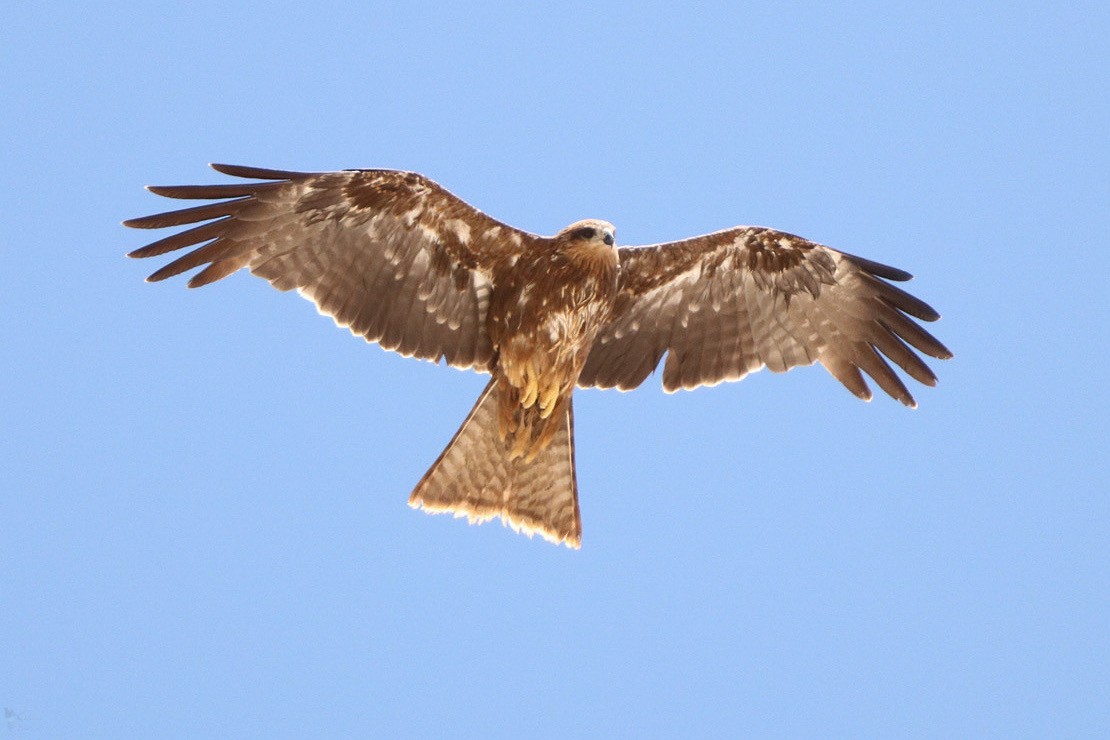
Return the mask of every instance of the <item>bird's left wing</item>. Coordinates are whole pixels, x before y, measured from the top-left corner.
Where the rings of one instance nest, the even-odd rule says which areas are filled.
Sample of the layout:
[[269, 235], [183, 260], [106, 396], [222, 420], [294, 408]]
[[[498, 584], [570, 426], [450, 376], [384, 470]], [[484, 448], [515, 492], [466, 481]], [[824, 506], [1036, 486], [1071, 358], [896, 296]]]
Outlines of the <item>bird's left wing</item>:
[[886, 281], [907, 281], [911, 276], [903, 271], [837, 251], [792, 235], [761, 227], [739, 227], [674, 243], [620, 249], [621, 280], [612, 317], [598, 334], [579, 380], [579, 386], [630, 389], [640, 385], [667, 352], [662, 384], [668, 392], [738, 379], [765, 366], [776, 372], [818, 362], [858, 397], [869, 400], [872, 395], [860, 371], [866, 372], [891, 396], [910, 406], [916, 405], [908, 389], [879, 353], [886, 355], [916, 380], [933, 386], [937, 378], [913, 350], [944, 360], [952, 353], [909, 317], [931, 322], [940, 316], [928, 305]]
[[131, 252], [131, 257], [151, 257], [187, 247], [201, 245], [153, 273], [148, 280], [157, 281], [203, 265], [188, 286], [206, 285], [244, 267], [281, 290], [295, 289], [353, 333], [404, 355], [445, 361], [455, 367], [485, 369], [494, 355], [485, 321], [495, 266], [527, 249], [538, 237], [508, 226], [478, 211], [430, 180], [416, 173], [385, 170], [353, 170], [325, 173], [304, 173], [212, 164], [215, 170], [233, 176], [266, 180], [221, 185], [150, 187], [151, 192], [171, 198], [221, 200], [215, 203], [124, 221], [134, 228], [160, 228], [207, 222]]

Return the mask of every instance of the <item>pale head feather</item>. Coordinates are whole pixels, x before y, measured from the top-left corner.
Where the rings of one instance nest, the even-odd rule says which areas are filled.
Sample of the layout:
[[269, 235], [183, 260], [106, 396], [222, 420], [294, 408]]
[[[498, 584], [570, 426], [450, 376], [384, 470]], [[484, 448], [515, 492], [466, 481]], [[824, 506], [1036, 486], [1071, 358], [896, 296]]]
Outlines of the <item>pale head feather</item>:
[[575, 222], [559, 232], [555, 238], [579, 238], [575, 232], [580, 232], [589, 229], [593, 230], [593, 237], [588, 241], [595, 241], [606, 244], [606, 236], [610, 237], [607, 244], [615, 244], [615, 227], [607, 221], [596, 219], [586, 219]]

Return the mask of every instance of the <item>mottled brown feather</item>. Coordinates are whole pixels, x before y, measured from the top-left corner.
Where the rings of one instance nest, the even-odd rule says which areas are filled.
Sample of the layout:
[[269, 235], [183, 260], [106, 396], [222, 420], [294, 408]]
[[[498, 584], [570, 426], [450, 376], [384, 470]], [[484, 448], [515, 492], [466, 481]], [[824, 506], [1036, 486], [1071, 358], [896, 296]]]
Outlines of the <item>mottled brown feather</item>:
[[152, 192], [175, 198], [234, 198], [215, 203], [128, 220], [125, 224], [139, 229], [201, 224], [131, 252], [132, 257], [150, 257], [196, 245], [201, 245], [153, 273], [149, 280], [161, 280], [201, 266], [189, 282], [191, 288], [213, 282], [245, 266], [281, 290], [297, 289], [338, 324], [386, 348], [433, 361], [443, 358], [451, 365], [486, 369], [494, 354], [484, 323], [495, 265], [529, 248], [539, 237], [512, 228], [481, 213], [420, 174], [385, 170], [354, 170], [315, 174], [228, 165], [212, 165], [217, 171], [236, 177], [270, 180], [266, 182], [205, 186], [154, 186]]
[[915, 402], [903, 383], [875, 350], [887, 355], [914, 379], [931, 386], [937, 378], [910, 347], [940, 359], [952, 356], [948, 349], [908, 317], [930, 322], [940, 317], [929, 305], [885, 280], [907, 280], [912, 276], [902, 270], [843, 253], [793, 235], [761, 227], [739, 227], [703, 236], [654, 246], [620, 248], [621, 278], [611, 320], [600, 330], [578, 385], [629, 390], [641, 384], [666, 354], [662, 379], [665, 390], [672, 391], [739, 379], [763, 366], [780, 373], [792, 367], [820, 362], [855, 395], [869, 400], [870, 393], [859, 371], [866, 372], [891, 396], [912, 407]]

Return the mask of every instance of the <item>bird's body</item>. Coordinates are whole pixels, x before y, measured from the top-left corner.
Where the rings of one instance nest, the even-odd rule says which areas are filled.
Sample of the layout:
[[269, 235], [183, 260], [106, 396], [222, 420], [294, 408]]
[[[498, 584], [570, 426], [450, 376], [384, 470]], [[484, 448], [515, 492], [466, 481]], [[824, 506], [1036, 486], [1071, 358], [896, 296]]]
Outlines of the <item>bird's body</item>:
[[496, 273], [487, 319], [490, 337], [498, 352], [493, 372], [500, 396], [499, 433], [511, 445], [512, 455], [533, 458], [551, 438], [553, 426], [546, 421], [563, 415], [596, 336], [609, 317], [617, 290], [618, 258], [611, 225], [597, 221], [585, 221], [574, 224]]
[[[581, 537], [574, 468], [572, 395], [596, 335], [610, 316], [616, 293], [619, 263], [611, 224], [591, 220], [577, 223], [496, 268], [487, 316], [488, 333], [495, 350], [489, 385], [451, 444], [414, 490], [409, 501], [426, 509], [464, 513], [475, 520], [498, 514], [513, 527], [577, 545]], [[481, 475], [473, 475], [474, 467], [490, 467]]]
[[351, 332], [401, 353], [489, 372], [492, 378], [454, 438], [413, 491], [409, 503], [431, 511], [449, 511], [476, 521], [498, 516], [512, 526], [577, 548], [581, 532], [574, 464], [573, 391], [576, 386], [630, 389], [638, 386], [667, 355], [662, 381], [667, 391], [737, 379], [765, 365], [775, 372], [819, 361], [856, 396], [871, 398], [860, 369], [901, 402], [914, 405], [907, 388], [881, 357], [881, 351], [919, 381], [932, 385], [936, 378], [910, 347], [939, 358], [950, 357], [949, 350], [905, 315], [932, 322], [938, 315], [927, 305], [885, 281], [909, 279], [909, 274], [771, 229], [743, 226], [683, 241], [640, 248], [616, 248], [614, 226], [599, 220], [579, 221], [550, 238], [522, 232], [486, 216], [419, 174], [384, 170], [358, 170], [313, 174], [213, 165], [225, 174], [270, 180], [262, 183], [150, 188], [173, 198], [224, 199], [217, 203], [127, 221], [131, 227], [156, 228], [210, 221], [131, 253], [143, 258], [198, 244], [202, 245], [156, 272], [153, 281], [204, 265], [189, 286], [204, 285], [245, 266], [283, 290], [296, 289]]

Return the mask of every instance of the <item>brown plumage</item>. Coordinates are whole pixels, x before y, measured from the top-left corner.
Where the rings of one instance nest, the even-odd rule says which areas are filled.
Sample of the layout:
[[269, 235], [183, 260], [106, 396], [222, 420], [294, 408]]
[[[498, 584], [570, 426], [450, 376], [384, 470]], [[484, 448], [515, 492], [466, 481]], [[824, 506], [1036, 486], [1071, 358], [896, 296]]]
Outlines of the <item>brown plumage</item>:
[[134, 228], [161, 228], [206, 222], [130, 253], [143, 258], [196, 246], [149, 277], [154, 282], [200, 266], [188, 286], [206, 285], [244, 267], [281, 290], [297, 290], [352, 333], [406, 355], [492, 373], [492, 378], [460, 429], [411, 494], [410, 504], [432, 511], [447, 511], [479, 521], [499, 516], [513, 528], [579, 547], [581, 532], [574, 464], [572, 393], [575, 386], [630, 389], [642, 383], [664, 356], [663, 385], [669, 391], [734, 380], [765, 366], [776, 372], [818, 361], [859, 398], [871, 399], [861, 371], [872, 377], [886, 393], [912, 407], [916, 403], [882, 354], [919, 382], [933, 386], [937, 379], [914, 350], [944, 360], [950, 352], [909, 317], [931, 322], [939, 317], [931, 307], [887, 282], [909, 280], [910, 274], [768, 228], [739, 227], [682, 241], [639, 248], [614, 247], [614, 227], [603, 221], [581, 221], [548, 238], [524, 232], [488, 217], [419, 174], [384, 170], [356, 170], [311, 174], [213, 164], [223, 174], [266, 181], [207, 186], [150, 187], [151, 192], [171, 198], [220, 200], [216, 203], [125, 221]]

